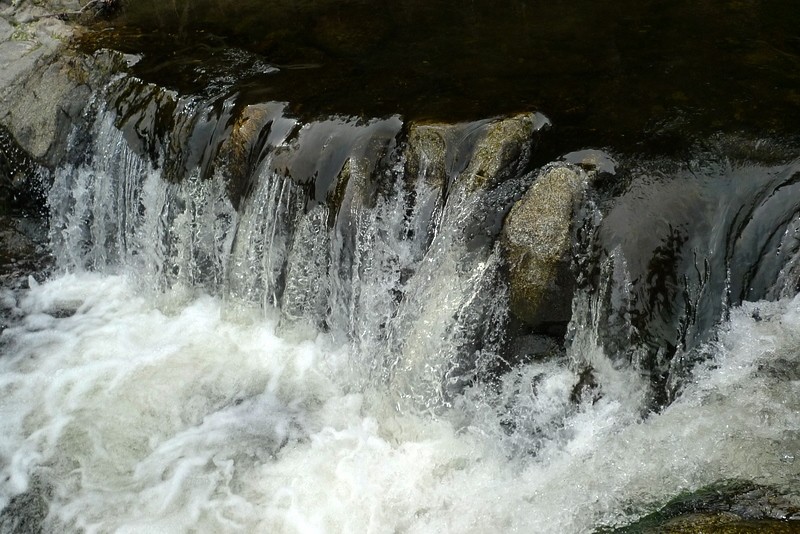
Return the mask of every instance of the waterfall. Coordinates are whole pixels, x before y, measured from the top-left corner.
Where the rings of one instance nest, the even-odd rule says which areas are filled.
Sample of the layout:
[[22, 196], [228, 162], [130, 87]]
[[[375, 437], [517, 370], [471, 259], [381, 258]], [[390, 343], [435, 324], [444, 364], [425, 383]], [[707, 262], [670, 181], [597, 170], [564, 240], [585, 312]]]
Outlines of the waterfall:
[[[797, 240], [796, 165], [647, 168], [638, 161], [609, 178], [582, 161], [537, 166], [533, 142], [550, 122], [540, 113], [452, 124], [406, 122], [399, 116], [365, 119], [339, 115], [301, 121], [282, 102], [246, 103], [229, 94], [187, 96], [120, 74], [90, 99], [49, 188], [50, 237], [57, 270], [49, 280], [3, 298], [16, 322], [0, 335], [0, 475], [0, 531], [24, 528], [45, 532], [586, 532], [622, 526], [660, 508], [676, 494], [737, 478], [781, 490], [793, 507], [800, 477], [797, 373], [798, 355]], [[511, 261], [500, 237], [509, 211], [555, 168], [571, 170], [576, 193], [566, 256], [574, 278], [571, 319], [564, 339], [527, 323], [512, 311]]]
[[89, 129], [73, 131], [72, 154], [57, 171], [49, 196], [53, 250], [62, 271], [131, 272], [143, 289], [180, 291], [188, 296], [201, 291], [226, 298], [232, 305], [256, 305], [267, 315], [278, 315], [285, 335], [313, 336], [314, 331], [328, 332], [355, 347], [354, 365], [362, 370], [364, 383], [387, 383], [413, 406], [426, 409], [448, 404], [453, 395], [488, 371], [503, 350], [507, 292], [500, 271], [503, 263], [491, 237], [498, 231], [497, 220], [520, 195], [533, 176], [523, 171], [492, 187], [471, 187], [466, 176], [471, 148], [490, 121], [458, 125], [443, 168], [433, 173], [430, 154], [410, 154], [402, 120], [396, 117], [365, 122], [344, 117], [303, 124], [285, 116], [282, 104], [249, 107], [236, 119], [230, 102], [185, 99], [132, 79], [117, 79], [93, 99], [85, 114]]

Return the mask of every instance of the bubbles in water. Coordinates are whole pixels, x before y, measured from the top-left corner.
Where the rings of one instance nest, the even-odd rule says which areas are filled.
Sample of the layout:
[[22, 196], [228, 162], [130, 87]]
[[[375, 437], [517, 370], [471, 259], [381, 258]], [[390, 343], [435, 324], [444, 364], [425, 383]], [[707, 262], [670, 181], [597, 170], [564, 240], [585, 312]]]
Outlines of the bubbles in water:
[[161, 312], [125, 278], [87, 274], [66, 276], [33, 288], [20, 302], [26, 320], [2, 334], [7, 350], [1, 363], [2, 417], [2, 505], [23, 491], [39, 491], [31, 476], [49, 488], [46, 531], [184, 531], [192, 529], [228, 532], [261, 530], [308, 531], [485, 531], [497, 529], [548, 532], [589, 532], [599, 525], [624, 521], [621, 510], [647, 511], [677, 493], [730, 477], [789, 487], [800, 479], [797, 463], [786, 459], [796, 453], [800, 393], [785, 373], [796, 367], [800, 301], [758, 304], [763, 320], [754, 321], [750, 304], [734, 312], [730, 329], [713, 348], [714, 359], [698, 371], [677, 401], [661, 413], [642, 421], [638, 409], [613, 386], [627, 377], [596, 373], [600, 397], [585, 396], [576, 403], [569, 398], [579, 377], [556, 359], [521, 364], [494, 385], [486, 383], [471, 387], [438, 414], [396, 412], [392, 395], [380, 384], [349, 392], [353, 378], [347, 349], [323, 334], [307, 341], [287, 341], [275, 335], [275, 322], [264, 320], [256, 309], [234, 321], [223, 320], [223, 302], [206, 296]]

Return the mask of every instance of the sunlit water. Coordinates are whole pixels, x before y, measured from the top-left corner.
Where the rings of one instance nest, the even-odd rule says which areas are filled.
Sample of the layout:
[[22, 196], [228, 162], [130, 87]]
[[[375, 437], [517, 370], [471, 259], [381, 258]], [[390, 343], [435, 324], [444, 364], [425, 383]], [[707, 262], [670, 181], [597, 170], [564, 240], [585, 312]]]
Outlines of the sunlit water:
[[[662, 413], [641, 420], [631, 378], [610, 369], [599, 373], [603, 398], [572, 405], [568, 397], [577, 378], [559, 361], [530, 364], [514, 370], [500, 387], [471, 388], [450, 408], [435, 414], [395, 410], [392, 392], [377, 387], [355, 390], [348, 350], [321, 334], [309, 341], [293, 342], [276, 335], [275, 322], [207, 296], [175, 301], [169, 293], [146, 297], [123, 276], [71, 273], [35, 287], [16, 302], [7, 294], [6, 305], [16, 306], [25, 318], [2, 334], [4, 356], [0, 360], [0, 467], [0, 507], [36, 481], [52, 488], [48, 531], [127, 532], [583, 532], [640, 515], [678, 492], [727, 478], [741, 478], [793, 488], [800, 482], [800, 333], [800, 299], [746, 305], [734, 311], [709, 362], [698, 370], [682, 396]], [[751, 317], [758, 306], [760, 321]]]

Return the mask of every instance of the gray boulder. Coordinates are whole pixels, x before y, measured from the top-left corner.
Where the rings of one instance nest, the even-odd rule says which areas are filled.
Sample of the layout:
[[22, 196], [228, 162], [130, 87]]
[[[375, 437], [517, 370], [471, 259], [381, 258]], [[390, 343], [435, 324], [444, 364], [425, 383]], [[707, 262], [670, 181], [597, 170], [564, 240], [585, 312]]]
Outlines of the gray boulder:
[[55, 135], [55, 121], [58, 114], [58, 107], [68, 91], [77, 84], [71, 81], [64, 83], [61, 66], [53, 65], [55, 58], [71, 35], [71, 29], [64, 23], [54, 18], [46, 17], [46, 9], [19, 3], [0, 11], [0, 122], [6, 126], [28, 152], [37, 157], [43, 157]]

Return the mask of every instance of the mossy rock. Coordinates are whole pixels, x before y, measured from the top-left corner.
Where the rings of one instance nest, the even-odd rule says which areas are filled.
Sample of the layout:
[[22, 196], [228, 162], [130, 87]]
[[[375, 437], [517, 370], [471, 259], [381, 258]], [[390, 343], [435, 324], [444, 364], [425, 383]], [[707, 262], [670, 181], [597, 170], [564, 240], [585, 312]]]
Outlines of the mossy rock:
[[448, 124], [434, 123], [430, 124], [418, 123], [412, 124], [409, 129], [406, 159], [406, 175], [413, 179], [424, 179], [429, 185], [445, 188], [457, 177], [458, 185], [470, 192], [493, 187], [505, 179], [522, 174], [529, 164], [536, 131], [548, 123], [544, 117], [535, 113], [523, 113], [509, 117], [465, 123]]
[[788, 496], [773, 488], [739, 480], [731, 480], [718, 483], [676, 497], [659, 510], [625, 527], [614, 529], [601, 529], [598, 533], [621, 534], [746, 534], [754, 533], [777, 534], [800, 533], [800, 503], [797, 496]]
[[446, 159], [448, 141], [453, 135], [453, 126], [441, 124], [413, 124], [410, 129], [408, 137], [408, 147], [406, 155], [406, 170], [405, 175], [413, 179], [421, 179], [433, 187], [444, 189], [448, 180], [447, 176]]
[[719, 512], [715, 513], [701, 513], [689, 514], [671, 519], [659, 526], [643, 532], [657, 534], [740, 534], [788, 534], [800, 532], [800, 522], [769, 519], [750, 520], [744, 519], [735, 514], [727, 512]]

